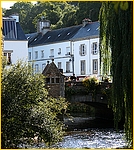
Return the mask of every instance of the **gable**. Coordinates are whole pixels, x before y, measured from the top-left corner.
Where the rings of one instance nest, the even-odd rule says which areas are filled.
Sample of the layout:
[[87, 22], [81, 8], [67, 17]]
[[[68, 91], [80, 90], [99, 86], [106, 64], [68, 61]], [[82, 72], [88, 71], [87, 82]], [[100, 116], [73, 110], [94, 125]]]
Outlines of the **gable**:
[[63, 75], [62, 75], [58, 68], [57, 67], [54, 62], [49, 63], [51, 64], [47, 64], [47, 65], [44, 69], [42, 73], [44, 75], [48, 77], [59, 76], [65, 76]]

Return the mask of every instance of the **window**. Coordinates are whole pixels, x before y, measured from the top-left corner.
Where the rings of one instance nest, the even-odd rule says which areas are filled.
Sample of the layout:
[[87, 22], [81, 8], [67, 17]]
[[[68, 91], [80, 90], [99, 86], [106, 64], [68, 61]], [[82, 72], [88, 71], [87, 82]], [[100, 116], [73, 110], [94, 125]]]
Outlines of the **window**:
[[51, 83], [54, 83], [54, 78], [51, 78]]
[[80, 50], [79, 53], [81, 56], [85, 56], [86, 54], [86, 45], [85, 44], [81, 44], [80, 46]]
[[97, 42], [94, 42], [92, 46], [92, 52], [94, 55], [98, 53], [97, 46]]
[[42, 50], [41, 53], [41, 58], [44, 58], [44, 50]]
[[42, 72], [46, 66], [46, 63], [42, 64]]
[[63, 68], [61, 66], [61, 62], [58, 62], [58, 69], [59, 69]]
[[46, 78], [46, 83], [50, 83], [50, 78]]
[[81, 60], [81, 75], [85, 75], [86, 71], [85, 73], [85, 69], [86, 67], [85, 68], [86, 63], [85, 65], [85, 60]]
[[58, 55], [62, 54], [61, 53], [61, 48], [59, 48]]
[[31, 60], [31, 52], [29, 52], [28, 55], [29, 60]]
[[98, 72], [98, 61], [99, 60], [95, 59], [93, 61], [93, 74], [97, 74]]
[[5, 56], [7, 61], [7, 65], [10, 65], [11, 63], [11, 52], [4, 52], [4, 56]]
[[50, 56], [48, 57], [54, 57], [54, 49], [50, 49]]
[[39, 58], [38, 57], [38, 51], [35, 51], [35, 59]]
[[39, 67], [37, 63], [35, 66], [35, 72], [37, 73], [39, 71]]
[[56, 78], [56, 83], [59, 83], [59, 78]]
[[70, 62], [66, 62], [66, 72], [70, 72]]
[[66, 47], [66, 55], [70, 55], [70, 47]]

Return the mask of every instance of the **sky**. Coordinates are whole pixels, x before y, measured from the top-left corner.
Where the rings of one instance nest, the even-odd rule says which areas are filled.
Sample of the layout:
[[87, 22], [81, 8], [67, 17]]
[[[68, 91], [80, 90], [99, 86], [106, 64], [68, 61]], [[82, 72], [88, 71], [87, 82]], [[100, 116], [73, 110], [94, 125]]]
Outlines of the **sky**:
[[[10, 7], [13, 6], [15, 2], [16, 3], [17, 1], [1, 1], [1, 6], [2, 6], [2, 8], [6, 8], [6, 9], [9, 9]], [[31, 1], [31, 2], [36, 3], [36, 1]], [[30, 2], [30, 1], [29, 1]]]

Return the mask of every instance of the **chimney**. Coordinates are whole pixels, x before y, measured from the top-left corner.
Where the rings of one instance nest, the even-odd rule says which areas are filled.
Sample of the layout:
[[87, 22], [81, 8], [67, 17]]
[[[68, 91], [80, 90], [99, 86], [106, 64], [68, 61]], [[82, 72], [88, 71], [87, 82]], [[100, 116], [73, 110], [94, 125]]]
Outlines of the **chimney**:
[[84, 27], [91, 22], [93, 22], [88, 18], [86, 18], [82, 20], [83, 27]]
[[49, 31], [50, 31], [50, 21], [45, 19], [46, 18], [42, 16], [39, 20], [38, 18], [37, 27], [37, 31], [38, 33], [42, 33], [42, 35], [43, 35]]
[[9, 16], [10, 17], [16, 20], [16, 22], [19, 22], [19, 15], [16, 13]]

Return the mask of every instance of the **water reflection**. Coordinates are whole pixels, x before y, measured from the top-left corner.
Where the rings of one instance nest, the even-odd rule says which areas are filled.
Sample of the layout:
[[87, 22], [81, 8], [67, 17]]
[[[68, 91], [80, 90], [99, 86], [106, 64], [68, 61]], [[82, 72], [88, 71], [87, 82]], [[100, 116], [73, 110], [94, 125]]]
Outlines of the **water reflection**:
[[86, 130], [77, 131], [67, 132], [67, 133], [64, 138], [62, 142], [61, 142], [56, 145], [52, 146], [54, 148], [123, 148], [127, 146], [127, 143], [126, 143], [123, 131], [121, 130], [117, 132], [115, 130], [111, 129], [88, 129]]

